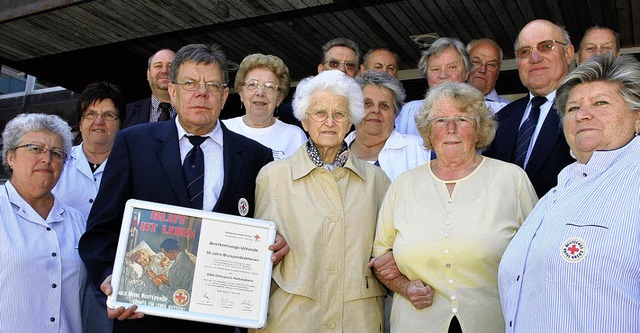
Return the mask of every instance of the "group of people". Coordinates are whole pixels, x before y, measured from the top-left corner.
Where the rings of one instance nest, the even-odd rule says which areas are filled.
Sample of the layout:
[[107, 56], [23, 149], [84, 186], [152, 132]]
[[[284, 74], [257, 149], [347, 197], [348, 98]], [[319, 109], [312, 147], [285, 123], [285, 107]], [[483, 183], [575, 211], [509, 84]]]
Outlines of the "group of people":
[[[384, 332], [387, 319], [392, 332], [483, 332], [640, 331], [640, 267], [637, 257], [640, 235], [640, 193], [633, 182], [640, 174], [640, 62], [620, 54], [615, 34], [601, 27], [588, 30], [579, 48], [576, 70], [568, 71], [575, 52], [565, 29], [545, 20], [534, 20], [523, 27], [514, 44], [517, 68], [529, 95], [509, 104], [494, 89], [502, 61], [502, 49], [488, 38], [464, 44], [453, 38], [440, 38], [423, 54], [418, 65], [429, 85], [425, 99], [404, 104], [405, 92], [397, 77], [398, 56], [386, 48], [367, 51], [361, 65], [358, 45], [342, 37], [325, 44], [317, 75], [300, 81], [291, 103], [283, 103], [292, 82], [287, 67], [278, 56], [249, 54], [240, 65], [234, 83], [246, 115], [221, 121], [220, 115], [229, 94], [227, 60], [217, 45], [189, 44], [176, 52], [163, 49], [149, 58], [147, 74], [152, 97], [126, 105], [121, 90], [107, 82], [89, 84], [78, 101], [79, 133], [74, 147], [70, 127], [56, 115], [22, 114], [8, 123], [3, 133], [3, 164], [12, 178], [0, 188], [0, 246], [6, 269], [0, 270], [0, 330], [39, 332], [160, 332], [191, 331], [236, 332], [234, 327], [145, 315], [134, 306], [107, 310], [104, 300], [113, 292], [111, 277], [125, 203], [131, 198], [275, 221], [278, 233], [272, 249], [273, 279], [266, 327], [256, 332]], [[190, 155], [201, 155], [203, 176], [189, 181], [182, 166]], [[138, 250], [130, 258], [142, 273], [151, 260]], [[384, 300], [387, 290], [393, 291], [390, 317], [385, 319]], [[172, 278], [148, 268], [157, 278], [156, 288]], [[31, 287], [22, 288], [27, 276]]]

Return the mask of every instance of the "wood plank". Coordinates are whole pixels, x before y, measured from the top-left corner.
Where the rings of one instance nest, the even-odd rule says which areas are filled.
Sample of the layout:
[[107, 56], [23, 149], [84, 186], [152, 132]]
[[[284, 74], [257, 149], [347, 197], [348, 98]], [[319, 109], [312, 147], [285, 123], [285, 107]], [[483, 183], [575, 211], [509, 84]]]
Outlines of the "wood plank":
[[440, 8], [450, 24], [452, 34], [448, 37], [455, 37], [465, 43], [473, 39], [469, 30], [477, 30], [475, 23], [466, 10], [461, 5], [458, 1], [455, 6], [447, 0], [438, 1]]

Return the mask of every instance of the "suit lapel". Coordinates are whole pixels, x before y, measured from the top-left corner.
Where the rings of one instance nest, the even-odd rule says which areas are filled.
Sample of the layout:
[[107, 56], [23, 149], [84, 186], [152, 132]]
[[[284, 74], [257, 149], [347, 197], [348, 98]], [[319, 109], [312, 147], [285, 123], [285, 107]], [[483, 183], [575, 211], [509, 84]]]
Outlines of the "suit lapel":
[[539, 133], [530, 156], [526, 169], [527, 173], [530, 175], [536, 174], [543, 164], [548, 158], [556, 143], [561, 137], [562, 130], [559, 116], [557, 113], [555, 106], [552, 106], [548, 113]]
[[242, 142], [237, 141], [232, 135], [229, 135], [229, 131], [221, 121], [220, 123], [223, 134], [223, 148], [224, 178], [220, 196], [214, 208], [214, 211], [218, 211], [224, 205], [230, 194], [236, 193], [236, 188], [242, 181], [242, 177], [244, 173], [244, 166], [242, 162], [244, 159], [240, 157], [243, 151]]
[[180, 154], [179, 144], [177, 138], [178, 134], [174, 119], [157, 124], [159, 130], [156, 137], [159, 143], [156, 149], [156, 156], [158, 161], [166, 176], [166, 179], [176, 195], [179, 201], [181, 206], [190, 207], [190, 203], [186, 188], [186, 184], [183, 175]]
[[525, 110], [528, 103], [528, 96], [515, 101], [504, 109], [505, 112], [499, 112], [498, 117], [499, 129], [496, 133], [495, 142], [495, 156], [499, 159], [512, 162], [512, 158], [514, 147], [517, 137], [518, 130]]

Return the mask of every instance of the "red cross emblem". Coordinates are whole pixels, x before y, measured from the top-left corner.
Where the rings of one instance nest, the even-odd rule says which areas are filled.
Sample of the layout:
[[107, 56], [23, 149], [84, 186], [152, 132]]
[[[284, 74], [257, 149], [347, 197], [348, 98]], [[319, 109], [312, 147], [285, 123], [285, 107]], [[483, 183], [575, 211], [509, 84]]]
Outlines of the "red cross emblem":
[[579, 238], [575, 237], [566, 240], [561, 247], [561, 255], [564, 260], [571, 263], [576, 263], [584, 259], [587, 254], [587, 247], [585, 241]]
[[260, 240], [260, 236], [256, 234], [254, 237], [256, 241]]
[[174, 292], [173, 296], [173, 300], [175, 304], [179, 306], [183, 306], [187, 304], [189, 300], [189, 294], [186, 290], [182, 289], [179, 289]]
[[246, 198], [241, 198], [238, 203], [238, 211], [241, 216], [245, 216], [248, 214], [249, 210], [249, 204]]

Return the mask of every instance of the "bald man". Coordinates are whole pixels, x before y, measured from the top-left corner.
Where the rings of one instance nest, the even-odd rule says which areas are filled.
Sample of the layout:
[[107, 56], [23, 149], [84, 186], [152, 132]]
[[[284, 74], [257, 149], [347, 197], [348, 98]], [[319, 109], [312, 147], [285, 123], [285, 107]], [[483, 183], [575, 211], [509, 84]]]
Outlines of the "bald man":
[[539, 197], [541, 197], [557, 184], [557, 174], [567, 165], [575, 161], [569, 154], [569, 149], [560, 125], [560, 119], [554, 106], [556, 90], [568, 72], [574, 54], [574, 50], [567, 32], [563, 28], [545, 20], [533, 20], [523, 27], [518, 36], [514, 46], [518, 71], [522, 84], [529, 89], [528, 95], [507, 105], [497, 113], [496, 118], [499, 124], [494, 141], [484, 155], [520, 165], [527, 173]]
[[148, 61], [148, 65], [146, 73], [148, 83], [152, 93], [150, 97], [127, 104], [126, 108], [126, 112], [122, 121], [121, 128], [125, 128], [136, 124], [143, 123], [167, 120], [175, 114], [175, 110], [172, 106], [168, 90], [169, 80], [169, 71], [172, 63], [175, 57], [174, 51], [167, 49], [161, 49], [151, 56]]
[[495, 89], [495, 87], [500, 71], [503, 54], [502, 48], [495, 42], [489, 38], [485, 38], [472, 41], [468, 43], [466, 49], [469, 55], [472, 66], [467, 83], [479, 90], [484, 94], [485, 105], [495, 114], [510, 102], [504, 98], [499, 96]]

